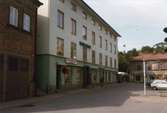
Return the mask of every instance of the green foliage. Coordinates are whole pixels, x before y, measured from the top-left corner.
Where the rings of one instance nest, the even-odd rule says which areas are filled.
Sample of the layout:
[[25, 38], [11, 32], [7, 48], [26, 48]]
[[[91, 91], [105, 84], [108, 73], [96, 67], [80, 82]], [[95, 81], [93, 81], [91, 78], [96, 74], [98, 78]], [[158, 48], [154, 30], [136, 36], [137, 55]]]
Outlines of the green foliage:
[[144, 46], [140, 49], [142, 50], [138, 50], [134, 49], [130, 50], [129, 51], [125, 53], [126, 52], [122, 53], [124, 52], [119, 52], [119, 71], [123, 72], [127, 72], [128, 70], [128, 65], [129, 63], [133, 58], [134, 57], [139, 55], [139, 53], [146, 53], [144, 54], [151, 53], [162, 53], [167, 52], [167, 39], [166, 37], [166, 42], [161, 42], [156, 44], [152, 47], [148, 46]]
[[143, 48], [142, 46], [141, 52], [144, 53], [153, 53], [154, 50], [155, 49], [149, 46], [144, 46]]

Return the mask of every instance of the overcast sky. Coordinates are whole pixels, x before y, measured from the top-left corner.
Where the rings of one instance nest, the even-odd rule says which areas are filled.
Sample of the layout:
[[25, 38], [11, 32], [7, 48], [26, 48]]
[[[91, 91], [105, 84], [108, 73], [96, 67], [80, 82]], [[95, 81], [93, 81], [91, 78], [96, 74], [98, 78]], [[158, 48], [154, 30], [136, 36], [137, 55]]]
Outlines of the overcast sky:
[[126, 51], [127, 50], [134, 48], [138, 49], [145, 45], [149, 45], [151, 46], [155, 44], [156, 43], [163, 41], [166, 36], [167, 38], [167, 34], [166, 34], [162, 31], [164, 27], [167, 27], [167, 0], [83, 0], [86, 2], [105, 20], [116, 30], [120, 33], [122, 37], [119, 41], [119, 50], [125, 50], [125, 49], [122, 45], [126, 44]]

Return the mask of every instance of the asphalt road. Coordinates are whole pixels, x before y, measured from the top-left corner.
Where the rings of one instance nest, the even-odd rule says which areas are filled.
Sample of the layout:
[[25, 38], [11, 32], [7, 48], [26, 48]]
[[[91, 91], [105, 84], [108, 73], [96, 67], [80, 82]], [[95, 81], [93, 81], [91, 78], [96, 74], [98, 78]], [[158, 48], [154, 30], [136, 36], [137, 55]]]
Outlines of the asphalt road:
[[143, 93], [143, 86], [139, 84], [134, 84], [125, 83], [121, 84], [115, 84], [110, 87], [101, 89], [102, 88], [86, 90], [86, 91], [67, 95], [65, 96], [40, 103], [33, 104], [28, 106], [21, 106], [19, 107], [2, 110], [1, 109], [0, 113], [167, 113], [167, 97], [145, 97], [140, 95]]

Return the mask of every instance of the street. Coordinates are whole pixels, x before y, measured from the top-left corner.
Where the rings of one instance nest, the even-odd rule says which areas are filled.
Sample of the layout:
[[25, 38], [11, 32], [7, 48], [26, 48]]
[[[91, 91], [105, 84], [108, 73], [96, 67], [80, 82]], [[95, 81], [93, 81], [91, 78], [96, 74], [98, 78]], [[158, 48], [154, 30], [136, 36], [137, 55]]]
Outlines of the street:
[[143, 87], [142, 84], [124, 83], [120, 84], [115, 84], [110, 87], [103, 88], [88, 89], [88, 90], [76, 93], [72, 93], [55, 99], [53, 99], [50, 101], [46, 101], [29, 105], [21, 106], [13, 108], [1, 110], [0, 113], [167, 113], [167, 97], [146, 97], [142, 96], [143, 91]]

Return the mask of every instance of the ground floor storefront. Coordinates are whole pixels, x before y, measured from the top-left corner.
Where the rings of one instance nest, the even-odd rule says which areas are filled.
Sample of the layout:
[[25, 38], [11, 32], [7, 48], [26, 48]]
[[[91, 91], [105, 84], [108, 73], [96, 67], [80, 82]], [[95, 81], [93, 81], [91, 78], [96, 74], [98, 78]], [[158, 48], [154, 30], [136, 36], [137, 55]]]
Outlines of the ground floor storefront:
[[58, 91], [59, 90], [66, 90], [78, 88], [86, 88], [92, 86], [104, 84], [110, 84], [114, 82], [116, 82], [116, 71], [110, 68], [102, 67], [98, 66], [100, 65], [95, 65], [78, 61], [73, 60], [71, 59], [67, 59], [60, 57], [48, 55], [39, 55], [37, 59], [37, 85], [39, 89], [40, 90], [47, 93], [53, 93]]
[[23, 98], [30, 96], [32, 96], [33, 82], [33, 61], [31, 55], [30, 57], [28, 56], [15, 54], [7, 53], [0, 53], [0, 102], [1, 102], [18, 99]]

